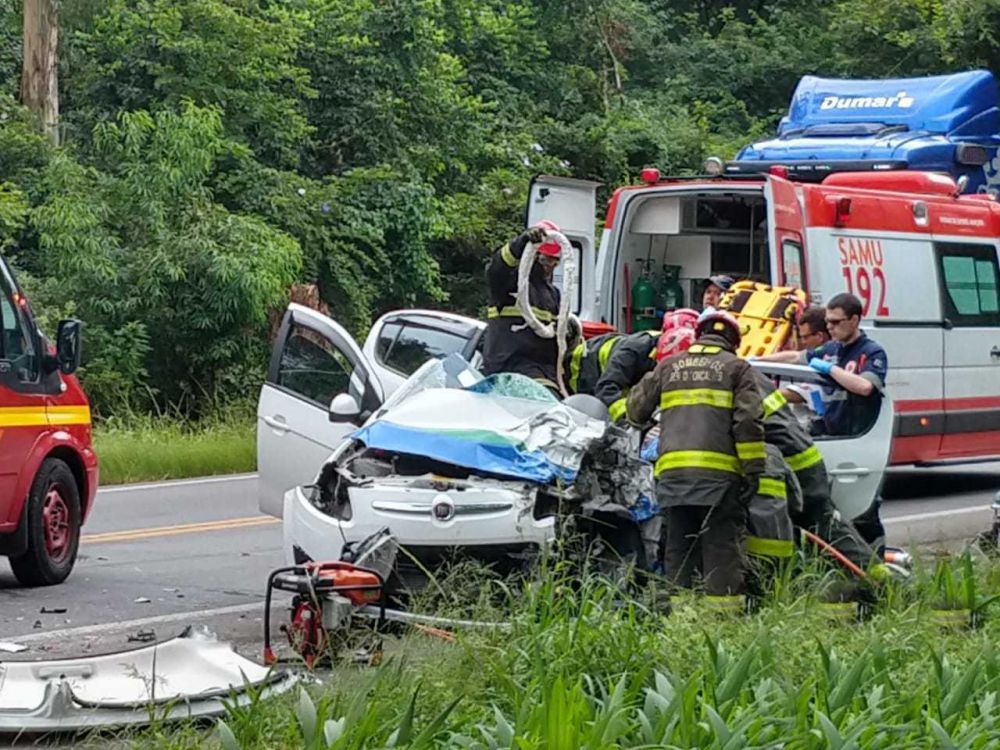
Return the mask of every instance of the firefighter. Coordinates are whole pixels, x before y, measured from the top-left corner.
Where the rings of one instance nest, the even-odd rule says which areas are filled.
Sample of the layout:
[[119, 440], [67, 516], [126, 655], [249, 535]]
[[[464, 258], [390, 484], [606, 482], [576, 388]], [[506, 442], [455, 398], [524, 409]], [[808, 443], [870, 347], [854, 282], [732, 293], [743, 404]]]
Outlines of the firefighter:
[[809, 530], [834, 547], [858, 567], [864, 567], [871, 564], [874, 552], [850, 523], [841, 520], [835, 509], [830, 492], [830, 481], [822, 456], [807, 431], [794, 415], [784, 396], [766, 375], [755, 370], [754, 375], [761, 392], [766, 443], [776, 446], [794, 473], [802, 492], [802, 509], [797, 511], [790, 507], [791, 517], [796, 526]]
[[744, 563], [741, 544], [746, 521], [740, 490], [744, 481], [756, 486], [764, 471], [765, 450], [762, 403], [750, 365], [734, 353], [742, 337], [738, 322], [727, 313], [711, 310], [701, 314], [696, 329], [697, 340], [687, 352], [664, 359], [629, 393], [626, 414], [631, 423], [642, 426], [659, 406], [660, 412], [659, 456], [654, 469], [658, 502], [665, 510], [664, 568], [676, 585], [688, 587], [695, 569], [701, 570], [710, 608], [740, 612], [744, 606]]
[[557, 375], [558, 344], [556, 338], [543, 338], [530, 328], [515, 303], [520, 261], [529, 241], [538, 245], [538, 253], [529, 277], [529, 302], [536, 317], [543, 324], [553, 322], [558, 314], [560, 305], [560, 291], [552, 282], [553, 272], [560, 262], [561, 250], [559, 244], [548, 237], [548, 232], [560, 230], [554, 222], [543, 220], [535, 226], [520, 234], [495, 253], [488, 264], [486, 274], [488, 304], [487, 327], [484, 335], [482, 373], [488, 375], [504, 372], [521, 374], [531, 378], [558, 394]]

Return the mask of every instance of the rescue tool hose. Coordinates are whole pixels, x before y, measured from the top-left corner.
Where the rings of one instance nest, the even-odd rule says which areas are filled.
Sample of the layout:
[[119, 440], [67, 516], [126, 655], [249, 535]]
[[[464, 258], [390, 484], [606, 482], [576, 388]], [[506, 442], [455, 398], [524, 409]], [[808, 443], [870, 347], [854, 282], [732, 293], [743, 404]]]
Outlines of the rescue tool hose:
[[531, 307], [529, 294], [530, 276], [538, 251], [538, 245], [528, 242], [519, 263], [516, 305], [527, 326], [539, 337], [549, 339], [557, 336], [557, 383], [561, 394], [566, 398], [569, 394], [564, 383], [563, 362], [566, 350], [566, 339], [569, 320], [571, 301], [577, 297], [577, 291], [579, 260], [577, 250], [561, 232], [547, 230], [547, 238], [555, 241], [560, 247], [563, 264], [563, 285], [558, 313], [555, 325], [541, 323]]
[[805, 529], [801, 529], [801, 533], [810, 541], [822, 550], [829, 554], [843, 566], [860, 579], [865, 580], [869, 579], [868, 574], [830, 544], [817, 535]]

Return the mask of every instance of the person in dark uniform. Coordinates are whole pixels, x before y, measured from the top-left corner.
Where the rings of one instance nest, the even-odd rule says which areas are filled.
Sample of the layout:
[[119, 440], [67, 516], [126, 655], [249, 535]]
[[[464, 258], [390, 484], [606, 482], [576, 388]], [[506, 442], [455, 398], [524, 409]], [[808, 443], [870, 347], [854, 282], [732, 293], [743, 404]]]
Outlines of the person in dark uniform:
[[583, 342], [567, 353], [565, 370], [568, 374], [567, 383], [572, 392], [593, 395], [608, 407], [612, 420], [617, 422], [624, 417], [628, 392], [662, 359], [684, 351], [694, 341], [694, 328], [699, 314], [694, 310], [683, 309], [665, 313], [661, 331], [642, 331], [626, 335], [615, 333], [605, 334]]
[[[825, 321], [832, 340], [819, 347], [798, 352], [784, 352], [762, 357], [761, 360], [780, 361], [807, 364], [813, 369], [827, 376], [841, 388], [826, 388], [828, 399], [823, 420], [825, 432], [830, 435], [858, 435], [869, 429], [878, 416], [888, 370], [888, 359], [884, 348], [859, 329], [863, 306], [859, 298], [849, 293], [836, 294], [827, 304]], [[854, 525], [866, 542], [881, 551], [885, 542], [885, 531], [879, 517], [880, 500], [876, 499], [871, 508], [853, 521]]]
[[487, 327], [484, 336], [482, 373], [487, 376], [502, 372], [522, 374], [533, 379], [558, 394], [557, 375], [558, 344], [556, 338], [543, 338], [528, 326], [515, 302], [520, 260], [529, 242], [538, 245], [538, 253], [529, 277], [529, 302], [536, 317], [543, 324], [553, 323], [558, 315], [560, 304], [560, 291], [552, 282], [553, 272], [560, 262], [561, 246], [547, 236], [549, 231], [559, 231], [557, 224], [543, 219], [539, 224], [520, 234], [493, 254], [486, 271], [488, 316]]
[[734, 354], [742, 337], [738, 321], [724, 312], [710, 311], [702, 315], [696, 327], [697, 340], [685, 353], [664, 359], [628, 395], [626, 413], [631, 424], [643, 425], [660, 408], [659, 457], [654, 465], [657, 499], [665, 511], [664, 567], [668, 576], [680, 587], [690, 586], [694, 570], [702, 571], [709, 609], [738, 612], [744, 609], [744, 561], [742, 541], [746, 526], [746, 514], [741, 495], [744, 484], [759, 486], [766, 467], [762, 399], [749, 364]]

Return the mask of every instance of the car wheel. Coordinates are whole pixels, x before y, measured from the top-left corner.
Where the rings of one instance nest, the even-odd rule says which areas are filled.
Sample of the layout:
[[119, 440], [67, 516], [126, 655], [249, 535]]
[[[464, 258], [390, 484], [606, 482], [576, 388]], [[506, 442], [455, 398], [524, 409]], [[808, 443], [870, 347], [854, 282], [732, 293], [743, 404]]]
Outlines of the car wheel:
[[81, 513], [79, 489], [75, 477], [66, 463], [59, 459], [49, 458], [43, 462], [33, 481], [25, 511], [27, 524], [28, 546], [24, 553], [10, 559], [11, 568], [18, 581], [24, 586], [46, 586], [60, 583], [68, 577], [75, 563], [80, 537]]

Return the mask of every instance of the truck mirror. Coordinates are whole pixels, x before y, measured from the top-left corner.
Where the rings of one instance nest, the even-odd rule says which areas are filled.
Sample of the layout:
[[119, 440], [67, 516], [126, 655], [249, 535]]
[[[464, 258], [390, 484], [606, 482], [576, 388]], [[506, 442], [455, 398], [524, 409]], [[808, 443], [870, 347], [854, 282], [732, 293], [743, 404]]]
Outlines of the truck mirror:
[[72, 374], [79, 368], [81, 361], [81, 333], [82, 325], [79, 320], [71, 319], [64, 319], [58, 325], [56, 347], [56, 356], [60, 371], [66, 375]]

